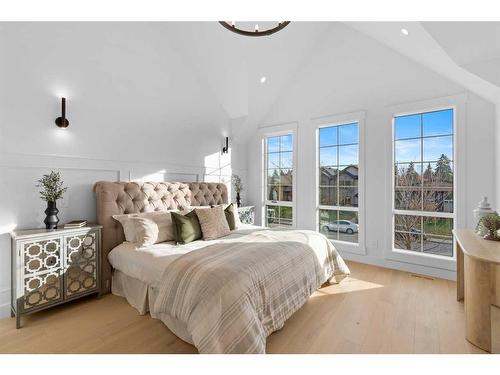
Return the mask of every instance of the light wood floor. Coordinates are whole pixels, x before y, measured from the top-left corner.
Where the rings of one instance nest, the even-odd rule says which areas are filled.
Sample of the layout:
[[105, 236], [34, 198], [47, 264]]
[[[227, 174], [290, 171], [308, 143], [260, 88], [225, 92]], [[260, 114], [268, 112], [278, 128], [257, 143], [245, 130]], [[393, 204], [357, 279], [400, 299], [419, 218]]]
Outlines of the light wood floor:
[[[282, 330], [271, 335], [268, 339], [267, 353], [482, 353], [482, 351], [467, 342], [464, 333], [464, 306], [455, 299], [455, 282], [437, 279], [433, 280], [412, 276], [407, 273], [350, 262], [348, 263], [353, 275], [338, 285], [328, 286], [317, 291], [303, 307], [291, 317]], [[24, 327], [16, 331], [14, 319], [0, 319], [0, 353], [196, 353], [196, 349], [173, 335], [161, 321], [140, 315], [123, 299], [109, 294], [99, 299], [90, 297], [23, 318]]]

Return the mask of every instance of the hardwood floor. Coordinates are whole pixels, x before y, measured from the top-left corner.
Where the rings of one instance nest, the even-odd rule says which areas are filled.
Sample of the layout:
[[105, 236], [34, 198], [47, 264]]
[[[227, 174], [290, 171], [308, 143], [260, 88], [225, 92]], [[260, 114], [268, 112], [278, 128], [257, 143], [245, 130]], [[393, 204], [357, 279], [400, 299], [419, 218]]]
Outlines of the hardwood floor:
[[[433, 280], [413, 276], [408, 273], [349, 262], [352, 276], [338, 285], [331, 285], [317, 291], [303, 307], [291, 317], [282, 329], [268, 337], [267, 353], [485, 353], [465, 340], [464, 305], [456, 301], [456, 288], [454, 282], [438, 279]], [[98, 299], [90, 297], [23, 318], [23, 329], [15, 330], [15, 319], [0, 319], [0, 353], [196, 353], [196, 349], [173, 335], [161, 321], [140, 315], [123, 299], [110, 294]]]

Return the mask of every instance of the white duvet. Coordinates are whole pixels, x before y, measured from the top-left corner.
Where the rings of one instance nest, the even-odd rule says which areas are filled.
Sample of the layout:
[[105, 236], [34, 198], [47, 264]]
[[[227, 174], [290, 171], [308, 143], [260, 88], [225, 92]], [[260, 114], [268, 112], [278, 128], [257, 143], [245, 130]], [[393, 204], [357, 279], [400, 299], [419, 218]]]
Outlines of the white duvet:
[[199, 240], [183, 245], [177, 245], [173, 242], [167, 242], [156, 244], [142, 248], [137, 248], [134, 243], [125, 242], [116, 247], [108, 254], [108, 258], [113, 268], [119, 270], [127, 275], [142, 281], [153, 287], [157, 287], [167, 266], [174, 260], [182, 255], [192, 251], [197, 250], [224, 240], [237, 238], [255, 231], [265, 229], [262, 227], [242, 224], [239, 228], [233, 231], [228, 236], [215, 240], [207, 241]]

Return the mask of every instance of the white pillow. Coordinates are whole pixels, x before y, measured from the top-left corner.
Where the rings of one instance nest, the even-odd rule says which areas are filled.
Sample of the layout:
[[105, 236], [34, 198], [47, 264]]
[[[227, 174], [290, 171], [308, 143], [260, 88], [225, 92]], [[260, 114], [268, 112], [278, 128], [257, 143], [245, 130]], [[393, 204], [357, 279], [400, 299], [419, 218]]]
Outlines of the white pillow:
[[[242, 226], [242, 223], [239, 216], [238, 209], [237, 205], [233, 203], [234, 213], [235, 229], [237, 229]], [[223, 206], [224, 210], [231, 204], [224, 204]]]
[[119, 221], [122, 226], [124, 232], [125, 238], [127, 242], [134, 243], [136, 242], [135, 225], [130, 218], [134, 217], [138, 217], [138, 214], [123, 214], [121, 215], [115, 215], [111, 216], [116, 220]]
[[157, 225], [158, 229], [157, 239], [153, 242], [156, 243], [175, 240], [175, 231], [170, 212], [177, 212], [177, 210], [173, 210], [169, 211], [159, 211], [144, 213], [131, 214], [117, 215], [113, 215], [113, 218], [120, 222], [124, 231], [126, 242], [137, 243], [137, 226], [145, 223], [139, 223], [132, 218], [144, 218], [149, 219]]
[[139, 247], [149, 246], [154, 244], [158, 241], [159, 229], [158, 225], [152, 220], [148, 218], [142, 217], [130, 217], [131, 221], [135, 225], [136, 231], [135, 230], [136, 240], [135, 244]]

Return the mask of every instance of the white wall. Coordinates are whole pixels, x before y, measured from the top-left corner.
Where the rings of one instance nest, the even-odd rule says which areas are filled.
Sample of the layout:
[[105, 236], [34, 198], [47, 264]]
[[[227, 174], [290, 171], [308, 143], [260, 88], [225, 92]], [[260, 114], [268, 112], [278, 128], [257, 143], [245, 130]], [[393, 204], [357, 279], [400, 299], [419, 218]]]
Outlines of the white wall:
[[[95, 221], [95, 201], [91, 186], [98, 180], [228, 181], [232, 172], [246, 178], [246, 145], [231, 140], [231, 152], [227, 155], [220, 155], [225, 135], [230, 135], [229, 118], [187, 67], [182, 57], [169, 48], [168, 38], [155, 29], [155, 24], [142, 23], [88, 24], [43, 23], [33, 24], [0, 24], [0, 186], [0, 317], [8, 316], [10, 299], [10, 230], [43, 226], [45, 204], [38, 197], [36, 180], [51, 170], [59, 170], [69, 189], [63, 201], [58, 202], [60, 222], [81, 218]], [[60, 114], [60, 95], [67, 96], [67, 116], [71, 124], [67, 130], [59, 130], [53, 122]]]
[[[335, 35], [328, 35], [322, 49], [287, 92], [275, 105], [273, 110], [262, 123], [262, 128], [254, 134], [247, 147], [249, 160], [261, 160], [261, 138], [263, 133], [273, 130], [273, 125], [298, 124], [298, 136], [296, 176], [296, 227], [316, 230], [315, 133], [314, 118], [362, 111], [365, 116], [364, 126], [365, 178], [365, 207], [360, 207], [365, 213], [365, 242], [355, 255], [346, 246], [338, 245], [345, 258], [415, 272], [453, 279], [455, 274], [452, 262], [423, 259], [400, 258], [396, 260], [391, 254], [391, 229], [387, 222], [391, 215], [391, 180], [392, 116], [397, 108], [408, 107], [426, 109], [434, 103], [463, 102], [458, 108], [463, 146], [457, 150], [465, 160], [462, 170], [466, 171], [461, 188], [463, 195], [461, 222], [468, 227], [473, 227], [472, 211], [483, 195], [489, 196], [495, 206], [495, 148], [494, 144], [495, 112], [494, 106], [474, 95], [465, 93], [463, 89], [391, 50], [353, 31], [349, 34], [342, 34], [342, 41]], [[262, 177], [261, 162], [248, 164], [249, 198], [254, 203], [260, 206], [262, 194]], [[261, 224], [261, 212], [257, 210], [257, 220]]]

